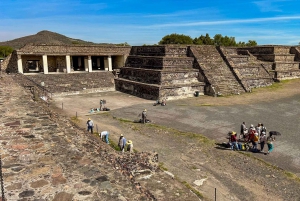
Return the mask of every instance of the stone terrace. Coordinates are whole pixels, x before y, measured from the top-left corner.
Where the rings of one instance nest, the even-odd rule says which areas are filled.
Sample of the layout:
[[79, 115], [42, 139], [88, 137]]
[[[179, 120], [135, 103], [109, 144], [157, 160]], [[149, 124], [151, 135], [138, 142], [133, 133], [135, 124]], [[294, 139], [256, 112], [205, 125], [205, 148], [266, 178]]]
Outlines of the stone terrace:
[[0, 82], [0, 134], [2, 166], [5, 196], [6, 200], [18, 200], [27, 201], [31, 200], [40, 201], [53, 200], [57, 201], [86, 200], [119, 200], [123, 201], [128, 200], [197, 200], [198, 198], [169, 175], [157, 168], [155, 153], [135, 153], [130, 157], [128, 153], [120, 154], [94, 136], [79, 128], [56, 110], [48, 107], [42, 102], [36, 102], [32, 100], [32, 95], [16, 84], [15, 79], [20, 77], [13, 75], [1, 75]]

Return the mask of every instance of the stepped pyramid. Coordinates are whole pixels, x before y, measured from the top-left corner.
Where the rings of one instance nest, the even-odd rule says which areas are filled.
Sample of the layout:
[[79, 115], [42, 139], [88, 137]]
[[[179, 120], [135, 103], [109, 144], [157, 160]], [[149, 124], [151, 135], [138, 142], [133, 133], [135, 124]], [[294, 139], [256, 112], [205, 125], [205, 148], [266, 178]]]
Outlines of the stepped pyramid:
[[194, 67], [194, 57], [188, 57], [189, 48], [187, 46], [173, 45], [168, 45], [166, 46], [133, 46], [129, 55], [126, 60], [125, 67], [121, 68], [118, 78], [115, 79], [115, 84], [116, 90], [127, 93], [147, 99], [156, 100], [164, 98], [171, 99], [175, 99], [194, 96], [195, 93], [200, 95], [204, 94], [204, 82], [199, 81], [199, 70]]

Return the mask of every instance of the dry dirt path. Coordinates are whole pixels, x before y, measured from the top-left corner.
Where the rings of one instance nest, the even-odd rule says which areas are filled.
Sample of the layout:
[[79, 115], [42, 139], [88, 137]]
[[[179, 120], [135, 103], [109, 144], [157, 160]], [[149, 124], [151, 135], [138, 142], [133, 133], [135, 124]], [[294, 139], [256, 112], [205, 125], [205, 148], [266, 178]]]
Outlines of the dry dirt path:
[[[295, 146], [299, 143], [297, 138], [299, 127], [298, 113], [300, 92], [298, 88], [299, 80], [286, 83], [277, 89], [261, 89], [252, 93], [239, 96], [214, 98], [206, 96], [169, 102], [166, 107], [152, 106], [153, 101], [149, 101], [116, 92], [103, 94], [96, 94], [85, 96], [72, 96], [55, 99], [55, 103], [59, 108], [64, 101], [64, 111], [73, 117], [78, 110], [78, 115], [82, 120], [82, 127], [87, 118], [88, 110], [92, 107], [97, 107], [100, 97], [109, 100], [107, 105], [112, 111], [92, 114], [92, 118], [97, 125], [99, 131], [108, 129], [111, 133], [110, 138], [116, 142], [120, 133], [124, 133], [128, 139], [133, 139], [135, 148], [139, 151], [158, 151], [160, 160], [168, 170], [178, 177], [180, 181], [185, 181], [194, 188], [198, 190], [208, 199], [213, 200], [215, 189], [217, 189], [217, 197], [221, 200], [299, 200], [299, 183], [292, 179], [288, 179], [282, 170], [267, 165], [262, 161], [254, 159], [250, 156], [215, 148], [209, 140], [205, 140], [197, 134], [202, 134], [219, 142], [225, 141], [225, 135], [230, 130], [238, 130], [241, 122], [246, 120], [247, 124], [264, 122], [268, 129], [281, 131], [284, 135], [277, 139], [274, 154], [267, 156], [260, 154], [254, 154], [254, 156], [293, 172], [299, 174], [299, 149]], [[120, 120], [121, 119], [131, 120], [138, 119], [137, 115], [141, 112], [143, 108], [147, 108], [149, 116], [153, 120], [153, 124], [142, 125]], [[169, 128], [176, 128], [170, 131]], [[203, 185], [198, 184], [203, 181]]]

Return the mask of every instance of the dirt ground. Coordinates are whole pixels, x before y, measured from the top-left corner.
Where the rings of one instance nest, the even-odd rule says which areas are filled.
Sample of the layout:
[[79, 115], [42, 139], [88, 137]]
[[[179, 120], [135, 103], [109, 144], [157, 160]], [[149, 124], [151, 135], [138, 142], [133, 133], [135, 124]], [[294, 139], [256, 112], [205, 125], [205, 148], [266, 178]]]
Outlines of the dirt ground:
[[[271, 88], [264, 88], [255, 90], [251, 93], [238, 96], [222, 97], [212, 97], [204, 96], [168, 102], [166, 107], [152, 106], [153, 102], [118, 92], [108, 92], [95, 94], [59, 97], [55, 98], [53, 104], [62, 109], [70, 117], [78, 116], [81, 126], [85, 128], [85, 122], [89, 116], [95, 123], [95, 131], [109, 130], [110, 134], [110, 140], [116, 142], [121, 132], [129, 140], [133, 141], [134, 149], [138, 151], [156, 151], [159, 155], [159, 160], [163, 168], [175, 175], [178, 180], [186, 182], [202, 194], [205, 200], [226, 200], [279, 200], [300, 201], [300, 179], [296, 176], [298, 169], [286, 163], [282, 158], [286, 158], [281, 151], [280, 147], [267, 157], [262, 154], [252, 154], [248, 152], [237, 152], [222, 148], [215, 144], [225, 141], [224, 130], [231, 128], [236, 130], [244, 119], [237, 118], [236, 126], [232, 128], [232, 122], [236, 121], [235, 117], [240, 111], [231, 108], [245, 107], [255, 103], [272, 105], [272, 102], [283, 101], [300, 94], [299, 84], [300, 80], [295, 80], [287, 82], [280, 83]], [[139, 114], [144, 108], [148, 108], [148, 113], [153, 123], [142, 125], [133, 121], [140, 119]], [[99, 107], [99, 100], [104, 98], [107, 102], [106, 106], [112, 110], [108, 112], [89, 113], [90, 108]], [[221, 120], [223, 113], [218, 112], [220, 106], [228, 106], [232, 115], [228, 121]], [[297, 152], [290, 161], [295, 162], [299, 152]], [[218, 125], [218, 129], [206, 128]], [[270, 127], [279, 128], [269, 123]], [[209, 121], [207, 116], [214, 118]], [[251, 119], [245, 121], [250, 123]], [[265, 122], [268, 122], [266, 118], [264, 117]], [[202, 123], [201, 119], [206, 119]], [[296, 124], [299, 119], [295, 119]]]

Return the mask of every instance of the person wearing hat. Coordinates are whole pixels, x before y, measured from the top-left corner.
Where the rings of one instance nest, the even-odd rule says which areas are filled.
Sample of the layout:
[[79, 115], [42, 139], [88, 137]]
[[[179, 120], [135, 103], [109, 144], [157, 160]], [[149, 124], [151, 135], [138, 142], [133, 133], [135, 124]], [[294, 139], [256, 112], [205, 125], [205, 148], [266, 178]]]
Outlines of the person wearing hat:
[[145, 124], [146, 122], [147, 115], [147, 111], [145, 108], [142, 113], [142, 123]]
[[88, 117], [87, 126], [87, 130], [89, 133], [90, 129], [92, 134], [93, 134], [93, 129], [94, 125], [92, 120], [89, 118]]
[[124, 152], [124, 149], [126, 144], [126, 140], [124, 136], [122, 135], [124, 134], [121, 134], [119, 140], [118, 145], [121, 151]]
[[231, 148], [233, 151], [235, 147], [236, 150], [240, 150], [239, 149], [237, 141], [239, 141], [237, 139], [236, 132], [232, 131], [231, 133], [230, 140], [231, 144]]
[[267, 137], [266, 136], [266, 132], [263, 131], [261, 134], [260, 139], [260, 151], [262, 152], [264, 148], [265, 142], [266, 144]]
[[127, 145], [127, 152], [128, 150], [131, 154], [133, 151], [133, 144], [131, 140], [128, 140]]

